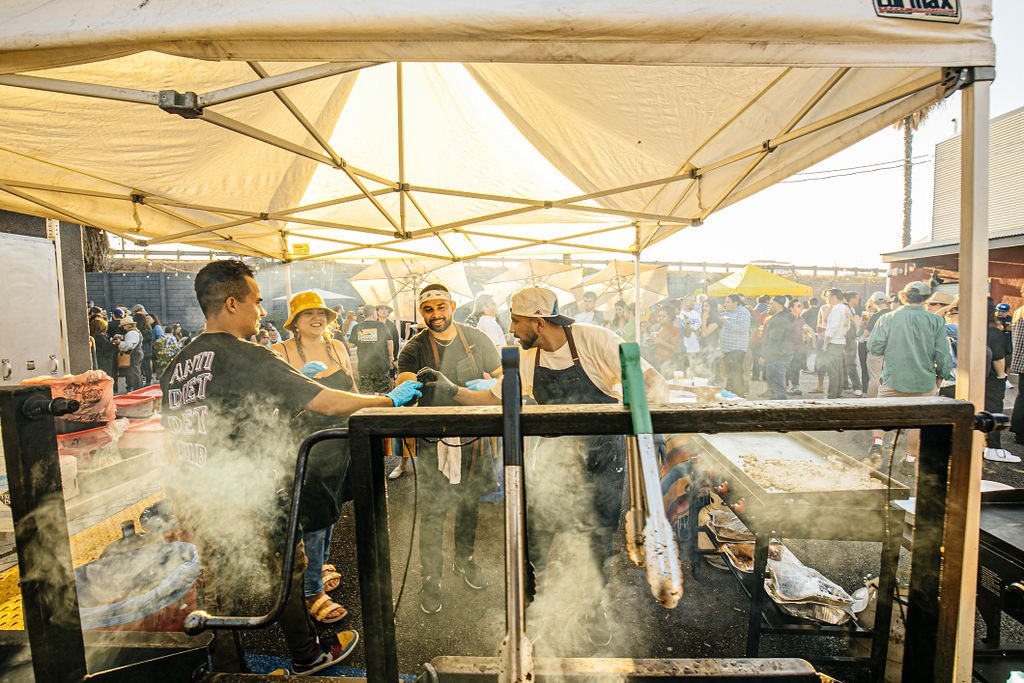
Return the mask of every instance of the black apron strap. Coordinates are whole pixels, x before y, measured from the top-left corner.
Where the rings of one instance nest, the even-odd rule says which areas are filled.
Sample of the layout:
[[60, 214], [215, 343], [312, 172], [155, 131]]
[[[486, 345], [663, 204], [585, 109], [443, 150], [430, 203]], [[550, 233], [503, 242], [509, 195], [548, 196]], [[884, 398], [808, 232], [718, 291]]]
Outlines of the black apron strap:
[[434, 361], [434, 369], [441, 371], [440, 370], [440, 364], [441, 366], [438, 349], [438, 346], [434, 339], [432, 335], [428, 332], [427, 334], [430, 341], [430, 344], [433, 355]]
[[[438, 346], [439, 346], [433, 336], [428, 332], [428, 336], [430, 340], [435, 365], [434, 369], [441, 370], [441, 363], [439, 355]], [[457, 337], [461, 343], [469, 359], [473, 359], [473, 353], [460, 328], [457, 323], [453, 323], [456, 327], [456, 331]]]
[[572, 359], [574, 365], [578, 365], [580, 364], [578, 351], [577, 350], [571, 328], [571, 326], [564, 326], [563, 329], [566, 335]]
[[471, 348], [465, 338], [463, 334], [460, 326], [456, 323], [456, 330], [458, 338], [462, 344], [468, 358], [473, 359], [473, 354]]

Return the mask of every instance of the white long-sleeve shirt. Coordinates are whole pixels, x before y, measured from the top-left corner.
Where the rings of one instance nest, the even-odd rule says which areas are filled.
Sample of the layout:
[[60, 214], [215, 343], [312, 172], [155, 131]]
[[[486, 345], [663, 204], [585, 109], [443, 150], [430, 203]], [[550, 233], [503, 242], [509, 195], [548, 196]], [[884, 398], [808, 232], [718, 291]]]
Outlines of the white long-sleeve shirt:
[[850, 308], [846, 305], [841, 303], [834, 306], [830, 312], [824, 333], [824, 337], [828, 343], [833, 344], [845, 345], [846, 341], [846, 336], [850, 326]]

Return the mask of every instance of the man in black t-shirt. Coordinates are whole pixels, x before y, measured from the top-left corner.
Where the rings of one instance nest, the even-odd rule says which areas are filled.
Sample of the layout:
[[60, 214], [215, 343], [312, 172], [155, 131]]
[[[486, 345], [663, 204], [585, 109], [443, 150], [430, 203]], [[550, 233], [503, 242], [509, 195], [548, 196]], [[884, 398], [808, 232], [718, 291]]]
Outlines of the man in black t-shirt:
[[393, 310], [389, 305], [379, 305], [377, 309], [378, 320], [385, 325], [389, 332], [392, 342], [391, 360], [397, 361], [399, 350], [399, 340], [400, 338], [397, 324], [389, 318]]
[[[427, 495], [420, 497], [421, 514], [419, 542], [422, 584], [420, 606], [423, 612], [430, 614], [441, 610], [442, 532], [447, 513], [455, 507], [455, 555], [453, 570], [462, 576], [472, 589], [483, 589], [487, 583], [485, 576], [473, 560], [480, 497], [494, 489], [495, 481], [492, 459], [495, 455], [495, 439], [460, 440], [457, 436], [437, 441], [422, 439], [416, 441], [417, 475]], [[418, 303], [425, 327], [405, 344], [398, 358], [398, 381], [413, 379], [421, 369], [430, 368], [440, 371], [458, 385], [463, 386], [501, 375], [500, 357], [495, 346], [485, 334], [477, 329], [453, 322], [455, 306], [447, 289], [441, 285], [429, 285], [419, 293]], [[452, 403], [441, 403], [425, 393], [420, 405], [456, 405]], [[405, 463], [404, 458], [391, 478], [400, 476]]]
[[[402, 405], [419, 394], [416, 384], [399, 387], [386, 397], [367, 396], [328, 389], [297, 372], [273, 351], [244, 339], [257, 333], [263, 313], [259, 287], [249, 266], [235, 259], [209, 263], [196, 276], [195, 291], [206, 318], [205, 332], [178, 353], [162, 375], [162, 423], [166, 429], [170, 473], [167, 489], [175, 511], [199, 551], [204, 570], [204, 604], [209, 611], [236, 615], [248, 610], [242, 605], [255, 599], [265, 603], [271, 598], [263, 587], [277, 587], [275, 572], [288, 507], [277, 492], [290, 489], [289, 476], [294, 472], [296, 451], [291, 419], [302, 410], [332, 415], [348, 415], [362, 408]], [[296, 551], [288, 600], [278, 620], [291, 653], [293, 673], [308, 674], [327, 668], [351, 653], [359, 639], [355, 630], [338, 633], [331, 644], [321, 644], [307, 614], [302, 594], [306, 560], [300, 539]], [[246, 669], [237, 632], [216, 631], [212, 658], [216, 671], [239, 672]]]
[[377, 319], [376, 308], [372, 306], [365, 306], [366, 319], [353, 326], [349, 334], [349, 342], [356, 347], [358, 363], [359, 387], [363, 392], [386, 392], [390, 387], [389, 372], [391, 368], [395, 342], [388, 327]]

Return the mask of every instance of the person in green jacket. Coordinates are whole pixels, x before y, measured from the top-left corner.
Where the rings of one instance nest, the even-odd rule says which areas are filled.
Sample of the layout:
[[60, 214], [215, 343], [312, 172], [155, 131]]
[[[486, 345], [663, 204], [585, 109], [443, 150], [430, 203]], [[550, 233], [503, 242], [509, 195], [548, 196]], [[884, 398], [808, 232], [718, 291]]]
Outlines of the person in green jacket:
[[[899, 294], [903, 306], [880, 317], [868, 340], [868, 352], [884, 359], [877, 397], [935, 397], [942, 379], [952, 379], [953, 364], [943, 318], [924, 309], [924, 303], [932, 293], [929, 284], [921, 281], [908, 283]], [[920, 445], [920, 430], [910, 430], [907, 439], [907, 454], [901, 466], [905, 473], [911, 473], [915, 467]], [[876, 467], [881, 464], [882, 431], [875, 431], [869, 453], [868, 464]]]

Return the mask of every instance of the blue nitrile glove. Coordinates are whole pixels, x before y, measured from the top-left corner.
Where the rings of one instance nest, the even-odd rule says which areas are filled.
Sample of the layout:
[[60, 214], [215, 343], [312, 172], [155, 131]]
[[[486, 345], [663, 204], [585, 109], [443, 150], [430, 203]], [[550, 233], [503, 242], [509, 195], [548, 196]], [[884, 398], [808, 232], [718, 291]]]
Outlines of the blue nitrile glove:
[[313, 378], [314, 376], [327, 369], [327, 366], [323, 363], [319, 361], [310, 361], [304, 365], [300, 371], [302, 374], [308, 378]]
[[737, 394], [727, 390], [723, 390], [719, 392], [719, 397], [727, 399], [737, 398]]
[[422, 396], [422, 394], [419, 390], [423, 385], [419, 382], [407, 380], [397, 386], [389, 392], [384, 395], [391, 399], [395, 407], [399, 407], [405, 405]]
[[488, 379], [476, 379], [467, 381], [465, 387], [473, 391], [486, 390], [490, 390], [497, 382], [497, 378], [490, 378]]

